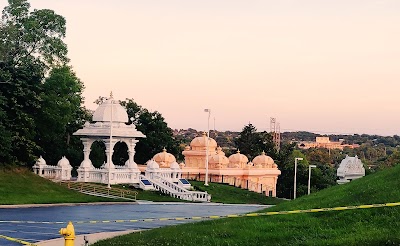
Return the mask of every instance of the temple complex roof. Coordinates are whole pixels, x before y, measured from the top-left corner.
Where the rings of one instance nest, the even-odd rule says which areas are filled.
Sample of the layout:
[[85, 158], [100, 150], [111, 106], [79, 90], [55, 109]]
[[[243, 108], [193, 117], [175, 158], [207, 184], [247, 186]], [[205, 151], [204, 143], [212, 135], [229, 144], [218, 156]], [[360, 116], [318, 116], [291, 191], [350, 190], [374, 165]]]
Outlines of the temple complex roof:
[[248, 160], [248, 159], [245, 155], [241, 154], [239, 150], [238, 149], [237, 153], [230, 156], [229, 157], [229, 165], [230, 167], [234, 167], [238, 166], [241, 167], [247, 164]]
[[252, 162], [254, 165], [255, 166], [257, 167], [272, 168], [274, 164], [274, 161], [270, 156], [266, 155], [264, 151], [263, 151], [261, 155], [255, 157]]
[[[207, 146], [207, 136], [205, 132], [204, 132], [202, 136], [198, 137], [195, 138], [191, 141], [190, 146], [192, 149], [193, 150], [198, 150], [205, 149]], [[209, 140], [208, 145], [209, 149], [215, 149], [217, 146], [217, 144], [215, 140], [211, 138], [209, 138]]]
[[210, 165], [214, 165], [220, 167], [227, 166], [229, 162], [229, 159], [226, 157], [224, 152], [223, 152], [221, 147], [218, 147], [217, 149], [217, 153], [210, 156], [209, 157], [209, 163]]

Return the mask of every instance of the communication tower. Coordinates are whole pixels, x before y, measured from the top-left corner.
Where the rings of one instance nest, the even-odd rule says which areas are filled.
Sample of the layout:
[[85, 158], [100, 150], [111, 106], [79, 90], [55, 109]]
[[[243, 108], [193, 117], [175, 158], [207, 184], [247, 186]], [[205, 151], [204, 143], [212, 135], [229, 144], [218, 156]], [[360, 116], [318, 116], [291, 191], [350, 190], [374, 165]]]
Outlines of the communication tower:
[[270, 131], [273, 138], [273, 142], [275, 146], [275, 148], [279, 153], [280, 147], [281, 138], [280, 133], [280, 123], [276, 121], [276, 118], [272, 117], [270, 119]]

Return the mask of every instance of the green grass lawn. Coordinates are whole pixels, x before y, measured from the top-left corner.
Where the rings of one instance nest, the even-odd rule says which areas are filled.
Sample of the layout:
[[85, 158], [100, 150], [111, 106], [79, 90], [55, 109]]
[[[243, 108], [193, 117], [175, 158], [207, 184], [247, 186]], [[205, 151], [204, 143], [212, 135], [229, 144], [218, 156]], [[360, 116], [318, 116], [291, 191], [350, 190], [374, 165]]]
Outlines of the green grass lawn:
[[[125, 201], [92, 196], [87, 195], [68, 189], [53, 182], [38, 176], [26, 169], [0, 169], [0, 205], [31, 204], [69, 203], [105, 202]], [[212, 195], [212, 202], [231, 203], [266, 204], [277, 204], [283, 200], [280, 199], [265, 197], [264, 195], [233, 187], [228, 185], [211, 183], [209, 187], [205, 187], [202, 182], [190, 181], [198, 190], [207, 191]], [[126, 185], [115, 185], [114, 187], [122, 189], [138, 191], [137, 200], [144, 200], [158, 202], [188, 202], [162, 194], [156, 191], [146, 191], [130, 188]]]
[[0, 205], [31, 204], [40, 204], [63, 203], [78, 203], [99, 202], [116, 201], [115, 199], [111, 199], [86, 195], [75, 191], [70, 190], [44, 178], [40, 177], [25, 169], [0, 169]]
[[285, 200], [276, 198], [268, 197], [262, 194], [257, 193], [224, 184], [213, 183], [209, 183], [209, 186], [204, 186], [204, 182], [196, 181], [189, 181], [195, 189], [201, 191], [206, 191], [210, 194], [212, 194], [211, 202], [223, 203], [238, 204], [263, 204], [274, 205], [282, 202]]
[[[266, 216], [211, 220], [202, 222], [167, 227], [126, 235], [103, 241], [94, 244], [95, 246], [112, 245], [227, 245], [363, 245], [400, 245], [400, 207], [379, 208], [300, 214]], [[293, 201], [281, 203], [274, 207], [263, 211], [276, 211], [354, 205], [379, 203], [400, 202], [400, 164], [396, 167], [373, 174], [344, 185], [332, 187], [323, 191], [299, 198]]]

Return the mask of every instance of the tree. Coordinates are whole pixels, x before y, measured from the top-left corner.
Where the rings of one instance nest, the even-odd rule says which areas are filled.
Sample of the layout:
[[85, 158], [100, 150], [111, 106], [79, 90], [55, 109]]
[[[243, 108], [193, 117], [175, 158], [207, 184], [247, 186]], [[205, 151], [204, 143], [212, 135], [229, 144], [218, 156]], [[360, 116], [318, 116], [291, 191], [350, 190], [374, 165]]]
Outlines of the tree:
[[[6, 126], [9, 123], [4, 121], [7, 120], [7, 116], [4, 110], [0, 107], [0, 139], [1, 143], [0, 154], [0, 165], [5, 163], [9, 163], [12, 161], [9, 159], [11, 156], [12, 147], [11, 144], [11, 136], [10, 132], [6, 130]], [[0, 105], [4, 104], [6, 100], [5, 99], [1, 94], [1, 91], [0, 94]]]
[[66, 23], [65, 18], [59, 15], [55, 14], [53, 10], [45, 9], [29, 12], [30, 4], [25, 0], [8, 0], [9, 5], [5, 7], [2, 13], [2, 31], [0, 32], [2, 44], [5, 48], [1, 50], [3, 61], [6, 63], [13, 64], [16, 68], [26, 63], [35, 64], [43, 69], [47, 69], [54, 65], [64, 64], [68, 61], [67, 54], [67, 45], [61, 40], [65, 37], [66, 27]]
[[237, 149], [241, 151], [241, 153], [247, 156], [250, 160], [259, 155], [264, 151], [270, 156], [275, 159], [277, 155], [273, 143], [271, 134], [264, 132], [257, 132], [257, 128], [250, 123], [244, 127], [237, 138], [235, 140], [235, 144]]
[[297, 173], [296, 177], [297, 181], [297, 193], [296, 191], [297, 196], [304, 195], [307, 190], [307, 186], [304, 188], [304, 178], [306, 175], [306, 170], [308, 166], [308, 160], [304, 154], [297, 150], [293, 150], [293, 144], [284, 144], [280, 150], [278, 167], [281, 172], [281, 174], [278, 179], [277, 190], [277, 197], [293, 198], [294, 184], [294, 168], [295, 158], [303, 158], [303, 160], [297, 162]]
[[[174, 138], [172, 129], [169, 128], [162, 115], [158, 111], [152, 112], [139, 105], [132, 99], [127, 99], [124, 101], [120, 101], [121, 105], [125, 107], [127, 111], [129, 119], [129, 124], [131, 123], [135, 124], [137, 129], [147, 136], [145, 138], [140, 140], [136, 147], [135, 162], [143, 164], [153, 157], [157, 153], [161, 152], [163, 148], [166, 148], [168, 152], [174, 155], [178, 160], [182, 159], [181, 150], [179, 146], [179, 142]], [[119, 154], [115, 154], [116, 161]], [[119, 152], [116, 148], [114, 153]], [[125, 151], [119, 151], [122, 153]]]
[[33, 162], [36, 158], [35, 153], [39, 152], [40, 146], [35, 142], [37, 125], [36, 118], [42, 107], [41, 102], [41, 96], [43, 91], [42, 82], [46, 74], [53, 66], [67, 63], [67, 47], [62, 40], [65, 36], [65, 19], [51, 10], [37, 10], [29, 11], [30, 5], [26, 0], [8, 0], [9, 5], [4, 8], [0, 25], [0, 81], [5, 82], [0, 88], [0, 94], [4, 99], [0, 106], [0, 112], [5, 113], [0, 125], [10, 134], [0, 135], [3, 139], [11, 141], [12, 149], [8, 151], [2, 151], [2, 161], [19, 163], [24, 165]]
[[43, 84], [43, 91], [41, 95], [42, 101], [42, 110], [39, 112], [36, 120], [37, 124], [38, 133], [36, 137], [36, 142], [41, 148], [41, 153], [49, 163], [55, 163], [64, 155], [66, 155], [66, 150], [71, 147], [76, 147], [70, 145], [72, 133], [81, 127], [83, 120], [78, 120], [83, 114], [81, 106], [83, 102], [82, 91], [84, 87], [82, 83], [69, 66], [60, 66], [52, 69], [49, 76]]

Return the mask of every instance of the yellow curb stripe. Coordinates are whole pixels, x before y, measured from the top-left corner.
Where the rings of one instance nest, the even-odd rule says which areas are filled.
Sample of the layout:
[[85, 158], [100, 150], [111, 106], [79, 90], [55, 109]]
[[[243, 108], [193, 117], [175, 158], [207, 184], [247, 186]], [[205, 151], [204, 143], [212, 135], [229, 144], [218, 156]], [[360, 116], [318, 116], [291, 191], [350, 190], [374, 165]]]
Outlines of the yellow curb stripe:
[[209, 216], [209, 218], [214, 219], [220, 218], [222, 216]]
[[2, 235], [0, 235], [0, 238], [6, 239], [6, 240], [15, 242], [25, 245], [32, 246], [36, 246], [38, 245], [29, 242], [14, 238]]
[[259, 216], [259, 214], [257, 213], [248, 213], [250, 214], [246, 214], [246, 216], [250, 217]]

